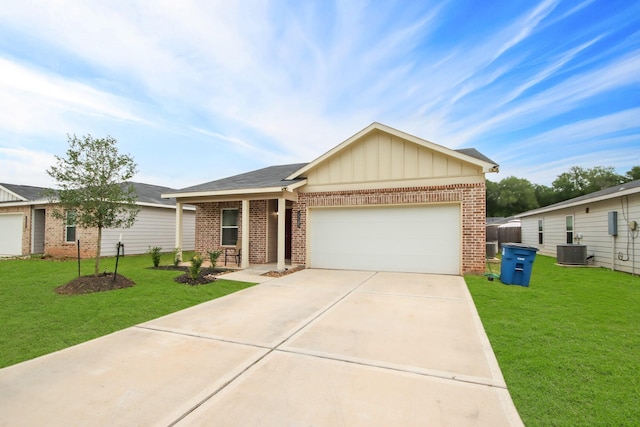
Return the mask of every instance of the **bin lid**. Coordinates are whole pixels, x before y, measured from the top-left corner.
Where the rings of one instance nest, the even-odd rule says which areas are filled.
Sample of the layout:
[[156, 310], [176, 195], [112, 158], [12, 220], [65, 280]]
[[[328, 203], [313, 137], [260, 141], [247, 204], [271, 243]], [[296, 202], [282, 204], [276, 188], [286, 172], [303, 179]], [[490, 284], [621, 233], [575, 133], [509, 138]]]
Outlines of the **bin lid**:
[[503, 249], [505, 247], [509, 247], [521, 249], [536, 251], [536, 252], [540, 249], [525, 244], [519, 243], [506, 243], [502, 244]]

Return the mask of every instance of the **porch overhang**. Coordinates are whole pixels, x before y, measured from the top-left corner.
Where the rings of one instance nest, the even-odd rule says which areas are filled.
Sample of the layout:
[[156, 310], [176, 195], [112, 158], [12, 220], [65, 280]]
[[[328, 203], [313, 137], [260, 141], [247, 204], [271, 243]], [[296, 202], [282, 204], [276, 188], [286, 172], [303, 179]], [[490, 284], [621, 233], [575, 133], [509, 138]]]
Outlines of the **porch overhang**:
[[177, 207], [176, 212], [176, 237], [175, 242], [177, 248], [182, 247], [182, 231], [183, 221], [181, 208], [185, 204], [197, 205], [201, 203], [218, 202], [242, 202], [242, 215], [241, 219], [242, 231], [241, 268], [249, 268], [249, 204], [250, 200], [278, 200], [277, 263], [277, 268], [282, 271], [285, 267], [285, 211], [286, 201], [298, 202], [298, 189], [306, 184], [306, 178], [292, 183], [281, 186], [274, 186], [259, 188], [229, 189], [213, 191], [198, 191], [162, 194], [161, 198], [175, 198]]
[[209, 202], [222, 202], [248, 200], [280, 199], [282, 198], [289, 201], [297, 201], [298, 198], [297, 189], [306, 184], [306, 180], [302, 180], [286, 186], [258, 188], [237, 189], [213, 191], [202, 191], [179, 193], [170, 193], [161, 195], [162, 198], [174, 198], [182, 203], [191, 204]]

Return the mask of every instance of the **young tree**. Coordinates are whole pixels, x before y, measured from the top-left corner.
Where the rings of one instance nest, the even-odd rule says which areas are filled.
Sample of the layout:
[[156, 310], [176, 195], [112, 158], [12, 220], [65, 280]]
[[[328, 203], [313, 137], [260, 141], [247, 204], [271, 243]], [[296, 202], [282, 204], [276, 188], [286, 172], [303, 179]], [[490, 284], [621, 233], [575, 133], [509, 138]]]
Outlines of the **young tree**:
[[134, 176], [138, 167], [131, 156], [119, 154], [116, 140], [109, 136], [98, 140], [89, 135], [80, 138], [68, 135], [69, 147], [66, 158], [55, 156], [57, 164], [47, 170], [48, 175], [57, 181], [59, 189], [48, 194], [50, 200], [58, 204], [61, 209], [55, 209], [53, 215], [63, 219], [66, 211], [75, 211], [76, 226], [87, 228], [98, 228], [95, 267], [95, 276], [99, 274], [102, 232], [103, 228], [128, 228], [132, 226], [139, 209], [135, 203], [136, 195], [132, 186], [124, 183]]

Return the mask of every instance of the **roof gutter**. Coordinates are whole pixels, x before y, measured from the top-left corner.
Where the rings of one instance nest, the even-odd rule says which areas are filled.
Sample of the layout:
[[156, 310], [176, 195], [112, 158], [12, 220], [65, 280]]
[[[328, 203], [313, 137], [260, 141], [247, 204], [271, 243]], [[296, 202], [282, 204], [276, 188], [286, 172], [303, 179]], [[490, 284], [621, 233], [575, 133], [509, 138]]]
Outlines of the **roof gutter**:
[[541, 214], [562, 209], [569, 208], [590, 203], [593, 203], [633, 194], [640, 193], [640, 188], [638, 187], [627, 189], [622, 189], [617, 192], [591, 198], [583, 199], [578, 201], [566, 203], [561, 205], [552, 205], [534, 210], [515, 215], [514, 218], [519, 218]]
[[161, 198], [177, 198], [175, 199], [183, 198], [206, 197], [243, 195], [252, 194], [275, 193], [285, 191], [292, 192], [298, 188], [306, 184], [306, 179], [286, 186], [269, 187], [261, 188], [254, 188], [238, 189], [215, 191], [199, 191], [180, 193], [171, 193], [161, 194]]

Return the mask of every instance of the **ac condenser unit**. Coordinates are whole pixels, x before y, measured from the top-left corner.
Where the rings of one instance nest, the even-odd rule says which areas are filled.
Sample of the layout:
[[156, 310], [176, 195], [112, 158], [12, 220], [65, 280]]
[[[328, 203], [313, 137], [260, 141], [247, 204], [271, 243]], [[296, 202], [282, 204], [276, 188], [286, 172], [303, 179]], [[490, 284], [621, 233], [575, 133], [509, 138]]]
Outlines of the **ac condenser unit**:
[[587, 245], [569, 244], [564, 245], [557, 245], [557, 260], [558, 264], [573, 265], [587, 265]]

